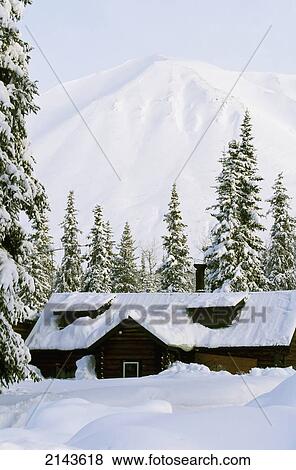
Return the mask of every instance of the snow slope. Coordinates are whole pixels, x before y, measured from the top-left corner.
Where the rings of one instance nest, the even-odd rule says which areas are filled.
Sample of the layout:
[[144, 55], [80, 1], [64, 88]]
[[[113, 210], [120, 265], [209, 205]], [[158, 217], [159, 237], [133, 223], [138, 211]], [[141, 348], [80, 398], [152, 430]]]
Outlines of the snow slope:
[[[295, 371], [288, 369], [269, 369], [267, 373], [257, 370], [255, 375], [232, 375], [226, 372], [211, 372], [203, 365], [176, 363], [171, 369], [159, 375], [136, 379], [80, 380], [44, 380], [38, 383], [27, 381], [12, 387], [0, 395], [0, 449], [44, 449], [69, 447], [83, 449], [296, 449], [296, 408], [288, 396], [295, 393]], [[261, 395], [270, 397], [261, 401]], [[278, 399], [282, 389], [282, 400]]]
[[[103, 205], [106, 217], [110, 218], [117, 238], [122, 230], [124, 221], [128, 219], [139, 242], [144, 244], [155, 239], [157, 246], [161, 245], [160, 237], [164, 230], [162, 219], [167, 206], [171, 186], [196, 142], [201, 136], [238, 76], [237, 72], [228, 71], [203, 63], [153, 56], [142, 59], [129, 61], [117, 67], [66, 83], [65, 87], [120, 175], [121, 182], [116, 176], [60, 85], [43, 94], [40, 98], [41, 113], [30, 120], [30, 133], [39, 176], [47, 187], [53, 211], [51, 221], [57, 241], [60, 234], [59, 224], [62, 218], [67, 192], [71, 189], [76, 190], [81, 228], [85, 233], [92, 223], [91, 211], [96, 202]], [[198, 251], [208, 231], [209, 216], [204, 211], [214, 200], [213, 184], [219, 169], [218, 160], [229, 139], [237, 136], [244, 109], [248, 107], [252, 116], [261, 172], [265, 179], [263, 197], [270, 197], [270, 188], [278, 171], [284, 170], [291, 195], [296, 182], [295, 162], [296, 136], [296, 76], [258, 73], [246, 73], [241, 79], [213, 125], [207, 133], [190, 162], [178, 180], [178, 185], [182, 201], [184, 217], [187, 224], [194, 256], [198, 256]]]

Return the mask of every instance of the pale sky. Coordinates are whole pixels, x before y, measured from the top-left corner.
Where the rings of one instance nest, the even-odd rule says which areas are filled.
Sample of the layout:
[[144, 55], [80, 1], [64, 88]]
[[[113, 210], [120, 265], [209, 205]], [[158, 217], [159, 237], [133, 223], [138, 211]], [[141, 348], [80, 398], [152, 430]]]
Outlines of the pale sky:
[[[26, 9], [22, 28], [26, 39], [32, 42], [24, 28], [26, 24], [34, 35], [59, 76], [64, 81], [73, 79], [120, 64], [128, 59], [147, 56], [154, 54], [205, 61], [228, 69], [241, 70], [270, 24], [273, 28], [250, 66], [249, 70], [289, 73], [296, 73], [296, 0], [51, 0], [33, 0], [33, 4]], [[56, 78], [38, 51], [32, 52], [31, 76], [40, 82], [40, 89], [44, 90], [56, 84]]]

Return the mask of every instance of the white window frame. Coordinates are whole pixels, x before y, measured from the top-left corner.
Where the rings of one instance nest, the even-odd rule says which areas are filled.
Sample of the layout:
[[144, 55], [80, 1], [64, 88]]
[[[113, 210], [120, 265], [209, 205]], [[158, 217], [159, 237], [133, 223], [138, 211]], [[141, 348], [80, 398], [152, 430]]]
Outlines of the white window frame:
[[125, 372], [125, 365], [132, 364], [136, 364], [137, 368], [137, 375], [134, 377], [139, 377], [139, 371], [140, 365], [139, 361], [123, 361], [123, 378], [132, 378], [130, 377], [126, 377]]

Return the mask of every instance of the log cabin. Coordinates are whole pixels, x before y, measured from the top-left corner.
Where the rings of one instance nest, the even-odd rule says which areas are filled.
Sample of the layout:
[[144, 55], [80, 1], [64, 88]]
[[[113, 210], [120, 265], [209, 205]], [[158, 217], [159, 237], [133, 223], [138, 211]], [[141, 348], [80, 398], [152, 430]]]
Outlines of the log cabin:
[[[26, 340], [33, 328], [39, 317], [39, 313], [35, 312], [30, 316], [30, 318], [13, 326], [14, 331], [19, 334], [25, 340]], [[195, 281], [196, 292], [204, 292], [205, 288], [205, 275], [206, 265], [201, 261], [194, 263], [195, 273], [194, 277]], [[79, 314], [79, 312], [75, 312], [76, 318]], [[67, 316], [67, 311], [63, 313]], [[0, 72], [1, 75], [1, 69]]]
[[63, 378], [75, 376], [76, 361], [85, 356], [93, 356], [95, 360], [95, 370], [98, 378], [112, 378], [145, 376], [159, 373], [176, 360], [188, 363], [193, 362], [204, 364], [213, 370], [225, 370], [235, 373], [248, 372], [252, 367], [296, 366], [296, 291], [276, 292], [238, 293], [137, 293], [133, 294], [59, 293], [53, 294], [26, 341], [32, 355], [32, 363], [39, 368], [45, 377], [56, 377]]

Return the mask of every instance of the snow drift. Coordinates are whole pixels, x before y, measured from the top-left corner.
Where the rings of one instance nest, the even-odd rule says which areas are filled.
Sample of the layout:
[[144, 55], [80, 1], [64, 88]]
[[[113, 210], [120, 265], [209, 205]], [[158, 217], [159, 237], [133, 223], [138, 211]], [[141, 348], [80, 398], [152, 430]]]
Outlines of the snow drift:
[[[296, 375], [291, 376], [291, 370], [271, 369], [242, 376], [210, 371], [201, 365], [177, 363], [164, 374], [136, 379], [80, 380], [45, 380], [35, 383], [30, 380], [14, 386], [0, 395], [0, 449], [62, 449], [67, 448], [92, 449], [296, 449], [296, 434], [295, 381]], [[258, 401], [252, 406], [247, 406], [255, 396]]]

